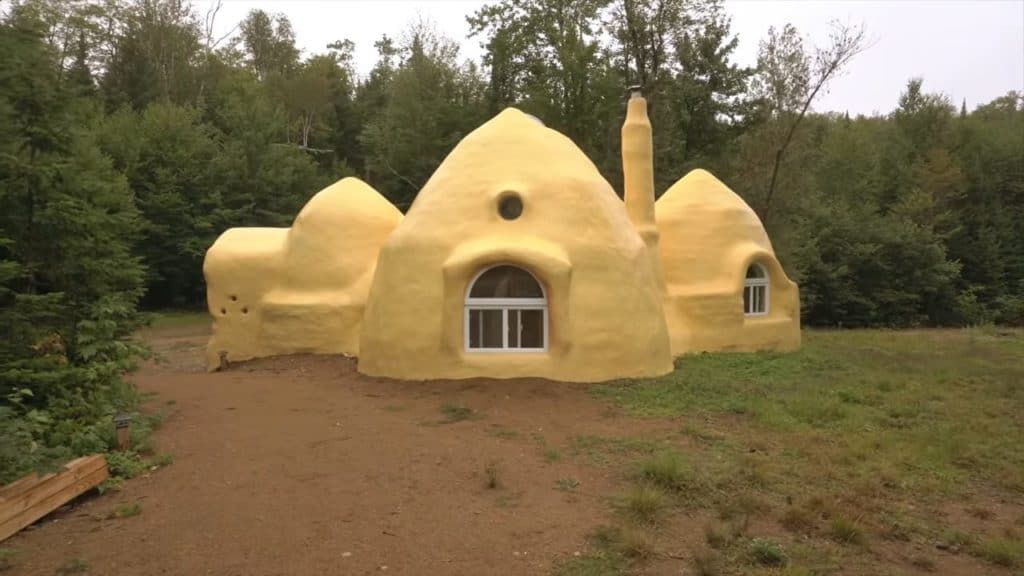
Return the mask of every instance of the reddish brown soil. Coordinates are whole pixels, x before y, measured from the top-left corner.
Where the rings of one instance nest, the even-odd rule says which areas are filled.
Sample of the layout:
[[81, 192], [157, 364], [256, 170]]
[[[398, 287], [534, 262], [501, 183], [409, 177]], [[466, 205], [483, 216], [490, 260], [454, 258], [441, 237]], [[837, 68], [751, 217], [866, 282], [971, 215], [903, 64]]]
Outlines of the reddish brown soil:
[[[577, 435], [625, 436], [671, 428], [671, 423], [629, 421], [587, 395], [585, 387], [537, 380], [499, 381], [395, 382], [359, 376], [351, 359], [326, 357], [295, 357], [258, 361], [213, 374], [202, 371], [202, 335], [158, 341], [164, 361], [146, 365], [133, 377], [142, 391], [158, 393], [149, 406], [169, 412], [157, 439], [160, 451], [174, 455], [172, 465], [126, 483], [122, 491], [86, 500], [4, 543], [18, 552], [13, 574], [49, 574], [73, 558], [87, 561], [90, 574], [213, 574], [217, 575], [326, 574], [550, 574], [554, 562], [584, 549], [587, 534], [608, 518], [607, 496], [615, 492], [618, 479], [614, 467], [589, 465], [581, 458], [546, 459], [541, 441], [565, 454], [568, 439]], [[471, 419], [446, 424], [440, 407], [449, 402], [474, 409]], [[120, 504], [140, 502], [142, 514], [119, 520], [102, 520]], [[556, 479], [578, 479], [579, 487], [570, 493], [556, 488]], [[495, 465], [500, 488], [486, 488], [486, 467]]]

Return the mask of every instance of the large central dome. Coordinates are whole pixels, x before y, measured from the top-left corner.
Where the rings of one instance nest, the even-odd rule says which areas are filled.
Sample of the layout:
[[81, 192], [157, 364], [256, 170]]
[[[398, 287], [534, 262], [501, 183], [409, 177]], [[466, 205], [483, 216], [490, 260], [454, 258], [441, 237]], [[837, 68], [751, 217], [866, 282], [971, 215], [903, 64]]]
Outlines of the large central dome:
[[[381, 252], [365, 316], [361, 345], [360, 370], [372, 374], [409, 378], [542, 376], [565, 380], [597, 380], [666, 372], [672, 368], [660, 294], [645, 244], [629, 220], [624, 205], [594, 165], [571, 140], [518, 110], [508, 109], [464, 138], [433, 174]], [[549, 306], [550, 341], [543, 353], [506, 355], [476, 353], [466, 349], [463, 307], [469, 285], [484, 269], [501, 264], [517, 266], [533, 274], [543, 286]]]

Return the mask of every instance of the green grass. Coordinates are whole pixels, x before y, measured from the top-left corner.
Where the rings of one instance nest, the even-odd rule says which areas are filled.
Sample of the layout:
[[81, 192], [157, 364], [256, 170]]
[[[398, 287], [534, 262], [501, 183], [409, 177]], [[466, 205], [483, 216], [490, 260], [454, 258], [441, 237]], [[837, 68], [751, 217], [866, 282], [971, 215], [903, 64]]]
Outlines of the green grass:
[[621, 497], [620, 506], [624, 513], [636, 521], [644, 523], [652, 523], [657, 521], [666, 510], [670, 504], [669, 498], [659, 487], [647, 484], [639, 484], [630, 489]]
[[984, 540], [971, 551], [994, 565], [1012, 568], [1019, 566], [1024, 566], [1024, 542], [1016, 539], [1004, 538], [993, 538]]
[[16, 564], [17, 551], [13, 549], [4, 547], [0, 547], [0, 572], [8, 570], [14, 567]]
[[82, 559], [76, 558], [68, 561], [56, 569], [56, 576], [64, 576], [72, 574], [79, 574], [87, 572], [89, 570], [89, 566], [88, 562]]
[[[997, 533], [1001, 519], [977, 507], [976, 494], [994, 494], [1016, 502], [1024, 495], [1024, 424], [1024, 330], [805, 331], [803, 348], [795, 353], [704, 354], [679, 358], [674, 372], [662, 377], [594, 385], [591, 392], [634, 417], [670, 418], [680, 423], [676, 437], [648, 438], [576, 437], [569, 443], [573, 456], [582, 456], [595, 465], [618, 467], [639, 485], [616, 502], [627, 518], [653, 530], [703, 510], [720, 518], [706, 533], [706, 566], [693, 565], [697, 573], [746, 573], [751, 562], [775, 573], [830, 573], [848, 562], [877, 563], [866, 544], [876, 539], [907, 548], [902, 566], [875, 566], [884, 573], [928, 569], [928, 558], [912, 563], [920, 555], [913, 545], [922, 541], [940, 542], [948, 552], [969, 551], [981, 562], [1018, 568], [1024, 561], [1020, 540]], [[964, 502], [968, 514], [992, 526], [966, 534], [941, 511], [952, 502]], [[770, 521], [783, 530], [777, 541], [741, 536], [747, 529]], [[658, 497], [642, 492], [656, 487]]]
[[750, 544], [750, 552], [753, 559], [756, 563], [766, 566], [784, 566], [788, 561], [788, 557], [780, 544], [771, 540], [758, 538], [753, 538]]
[[555, 486], [557, 490], [569, 492], [573, 491], [581, 485], [578, 479], [572, 478], [562, 478], [555, 481]]
[[108, 514], [108, 519], [122, 519], [136, 516], [142, 513], [142, 508], [140, 504], [136, 502], [137, 503], [124, 504], [117, 507]]
[[697, 479], [693, 468], [685, 461], [683, 456], [677, 452], [662, 451], [642, 461], [640, 465], [640, 476], [645, 480], [669, 492], [683, 492], [697, 489]]
[[440, 411], [444, 417], [444, 423], [454, 423], [467, 420], [474, 416], [474, 411], [470, 408], [460, 404], [446, 403], [440, 407]]
[[847, 518], [843, 516], [837, 516], [831, 520], [829, 527], [829, 534], [832, 539], [841, 544], [863, 544], [865, 540], [864, 533], [856, 521]]

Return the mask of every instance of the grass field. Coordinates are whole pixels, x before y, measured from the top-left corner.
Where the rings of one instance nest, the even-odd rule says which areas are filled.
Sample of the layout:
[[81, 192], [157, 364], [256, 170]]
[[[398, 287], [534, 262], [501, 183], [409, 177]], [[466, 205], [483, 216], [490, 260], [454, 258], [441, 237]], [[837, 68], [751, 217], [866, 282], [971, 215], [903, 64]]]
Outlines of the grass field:
[[790, 354], [709, 354], [679, 359], [675, 372], [660, 378], [594, 386], [592, 394], [612, 400], [634, 416], [677, 419], [681, 438], [655, 443], [639, 438], [621, 472], [632, 486], [616, 502], [618, 523], [595, 532], [593, 553], [561, 566], [561, 575], [615, 575], [639, 569], [671, 547], [672, 527], [678, 518], [704, 518], [705, 543], [693, 564], [697, 575], [750, 573], [821, 574], [863, 565], [865, 574], [885, 565], [884, 573], [900, 573], [899, 564], [909, 564], [909, 570], [933, 571], [944, 553], [966, 554], [986, 561], [992, 569], [1024, 569], [1024, 335], [1020, 331], [977, 329], [932, 331], [806, 331], [803, 350]]

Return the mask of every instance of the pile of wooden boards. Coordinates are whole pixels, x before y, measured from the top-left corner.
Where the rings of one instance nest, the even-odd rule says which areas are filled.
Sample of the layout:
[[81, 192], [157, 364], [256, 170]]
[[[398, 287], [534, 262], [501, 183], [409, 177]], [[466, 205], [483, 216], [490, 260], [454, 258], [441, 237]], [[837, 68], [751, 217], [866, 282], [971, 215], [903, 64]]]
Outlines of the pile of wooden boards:
[[103, 455], [92, 455], [79, 458], [66, 464], [63, 470], [42, 476], [32, 474], [0, 488], [0, 541], [4, 540], [81, 494], [103, 482], [109, 476], [106, 459]]

